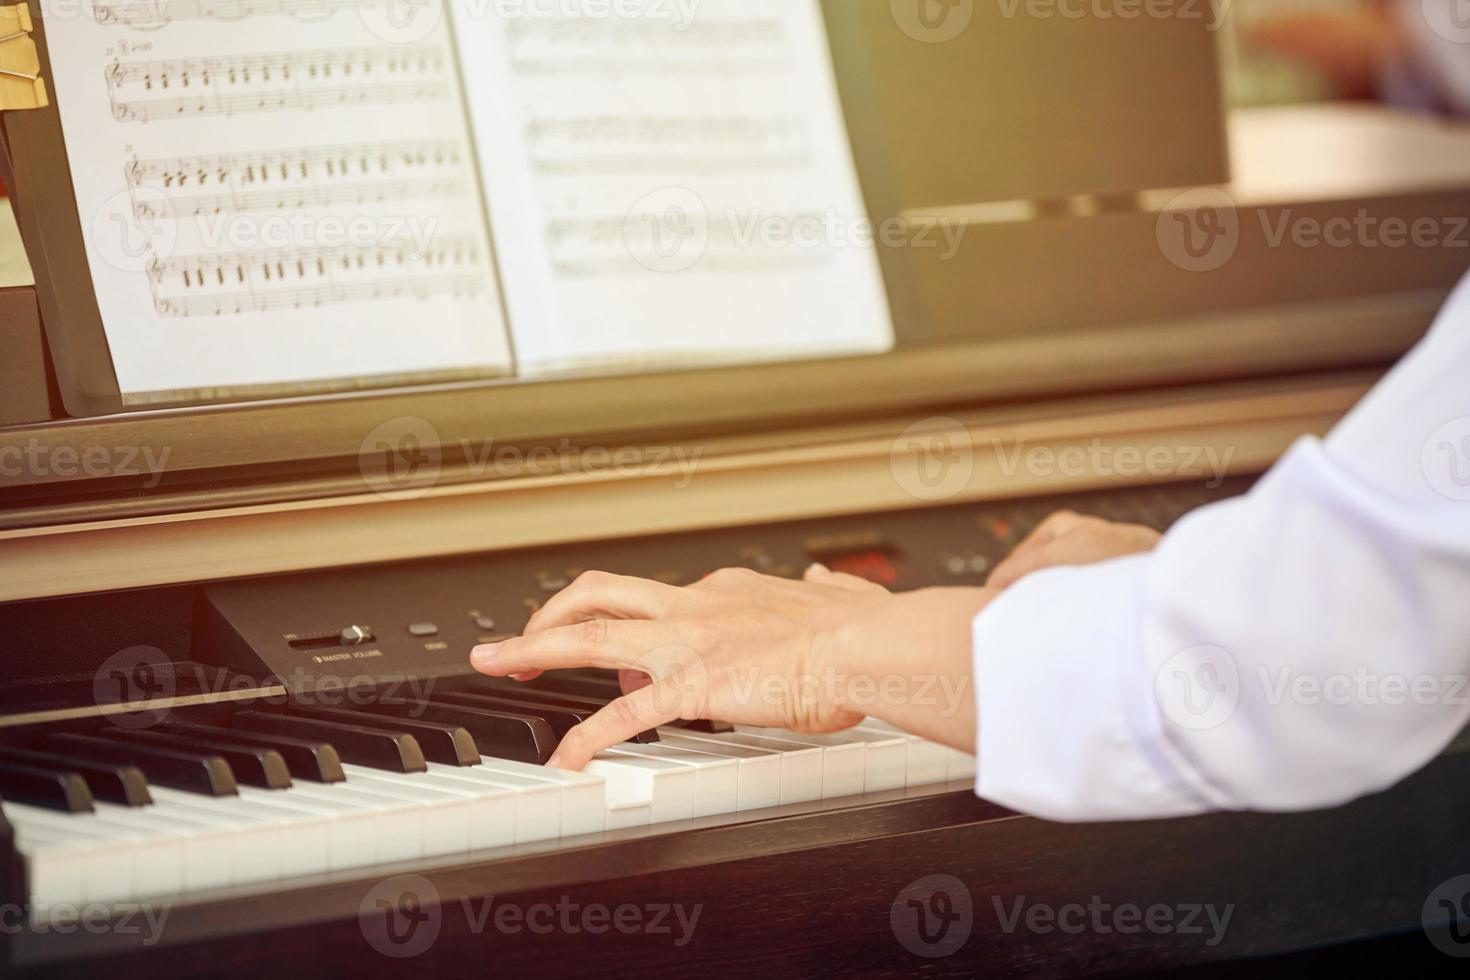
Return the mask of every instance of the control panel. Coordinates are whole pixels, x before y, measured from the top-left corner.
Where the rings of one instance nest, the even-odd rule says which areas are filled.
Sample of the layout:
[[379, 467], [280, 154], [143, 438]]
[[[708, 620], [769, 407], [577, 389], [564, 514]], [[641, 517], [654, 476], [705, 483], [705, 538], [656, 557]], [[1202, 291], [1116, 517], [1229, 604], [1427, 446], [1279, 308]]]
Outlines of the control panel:
[[939, 585], [981, 585], [999, 561], [1050, 513], [1062, 508], [1164, 529], [1191, 509], [1247, 490], [1249, 481], [1234, 480], [1215, 486], [1193, 484], [1077, 494], [996, 504], [965, 505], [675, 534], [290, 575], [207, 587], [202, 594], [195, 639], [195, 659], [230, 667], [257, 678], [277, 678], [294, 690], [314, 689], [324, 683], [381, 683], [408, 677], [444, 677], [468, 672], [467, 654], [474, 645], [518, 634], [533, 611], [586, 570], [595, 568], [685, 586], [722, 567], [741, 566], [779, 577], [797, 577], [814, 561], [900, 591]]

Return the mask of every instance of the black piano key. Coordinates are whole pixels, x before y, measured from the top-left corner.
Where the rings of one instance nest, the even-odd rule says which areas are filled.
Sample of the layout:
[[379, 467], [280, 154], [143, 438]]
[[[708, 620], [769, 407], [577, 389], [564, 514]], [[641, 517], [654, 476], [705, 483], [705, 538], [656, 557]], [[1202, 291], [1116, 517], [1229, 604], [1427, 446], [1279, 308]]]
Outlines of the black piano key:
[[432, 700], [439, 703], [491, 710], [518, 712], [531, 711], [550, 725], [557, 740], [564, 738], [570, 729], [583, 721], [593, 713], [590, 709], [575, 709], [484, 694], [447, 691], [434, 693]]
[[558, 742], [550, 726], [531, 712], [504, 712], [424, 702], [404, 702], [398, 705], [386, 704], [380, 709], [401, 717], [408, 717], [463, 727], [472, 735], [481, 754], [516, 761], [541, 764], [549, 759]]
[[41, 739], [41, 748], [66, 757], [108, 763], [133, 765], [140, 769], [151, 783], [209, 796], [238, 796], [237, 784], [228, 762], [216, 754], [134, 744], [93, 736], [70, 734], [51, 734]]
[[66, 758], [52, 753], [0, 747], [0, 762], [10, 762], [60, 772], [74, 772], [85, 780], [94, 798], [130, 807], [146, 806], [152, 802], [145, 775], [133, 765], [96, 763]]
[[728, 722], [702, 719], [694, 720], [677, 720], [670, 723], [673, 727], [683, 728], [691, 731], [708, 734], [721, 734], [735, 732], [734, 726]]
[[107, 728], [98, 733], [104, 736], [127, 742], [135, 742], [144, 746], [202, 752], [217, 755], [228, 763], [238, 783], [271, 790], [290, 788], [291, 780], [289, 770], [282, 756], [273, 749], [224, 743], [206, 738], [181, 736], [146, 730]]
[[423, 772], [427, 769], [424, 754], [417, 740], [411, 735], [385, 728], [290, 715], [273, 711], [244, 711], [230, 716], [231, 727], [256, 732], [328, 741], [345, 762], [400, 773]]
[[88, 813], [94, 810], [93, 797], [84, 778], [75, 772], [64, 772], [10, 762], [0, 762], [0, 798], [13, 802], [73, 813]]
[[510, 689], [526, 690], [538, 693], [565, 694], [593, 699], [605, 703], [622, 695], [618, 674], [614, 671], [583, 669], [550, 671], [529, 682], [517, 682], [507, 678], [493, 678], [477, 675], [467, 678], [468, 689], [473, 690], [489, 689], [488, 693]]
[[[608, 701], [594, 698], [549, 691], [527, 689], [503, 690], [489, 696], [513, 701], [526, 707], [522, 709], [537, 713], [541, 707], [567, 709], [590, 714], [606, 706]], [[648, 730], [639, 733], [628, 740], [635, 743], [648, 744], [659, 742], [657, 731]]]
[[480, 755], [475, 741], [468, 731], [459, 726], [427, 721], [411, 717], [398, 717], [397, 713], [372, 710], [374, 705], [355, 705], [350, 709], [326, 708], [293, 705], [288, 709], [291, 716], [301, 716], [348, 723], [384, 727], [409, 734], [417, 740], [427, 760], [454, 766], [480, 765]]
[[345, 779], [339, 755], [333, 746], [325, 741], [259, 733], [209, 725], [180, 723], [169, 723], [158, 727], [160, 731], [186, 737], [208, 739], [229, 745], [240, 745], [273, 749], [281, 755], [293, 777], [317, 783], [337, 783]]

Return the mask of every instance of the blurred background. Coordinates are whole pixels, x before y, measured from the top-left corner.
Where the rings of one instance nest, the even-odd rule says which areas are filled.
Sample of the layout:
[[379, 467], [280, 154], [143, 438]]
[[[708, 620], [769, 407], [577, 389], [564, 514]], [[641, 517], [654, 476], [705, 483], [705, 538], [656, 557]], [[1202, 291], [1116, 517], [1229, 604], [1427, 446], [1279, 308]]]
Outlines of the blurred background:
[[1470, 49], [1436, 32], [1425, 23], [1437, 5], [1444, 24], [1470, 29], [1455, 20], [1454, 0], [1283, 0], [1216, 0], [1231, 3], [1222, 50], [1228, 101], [1241, 107], [1341, 100], [1378, 101], [1402, 108], [1461, 115], [1470, 114], [1470, 93], [1463, 83], [1470, 68]]

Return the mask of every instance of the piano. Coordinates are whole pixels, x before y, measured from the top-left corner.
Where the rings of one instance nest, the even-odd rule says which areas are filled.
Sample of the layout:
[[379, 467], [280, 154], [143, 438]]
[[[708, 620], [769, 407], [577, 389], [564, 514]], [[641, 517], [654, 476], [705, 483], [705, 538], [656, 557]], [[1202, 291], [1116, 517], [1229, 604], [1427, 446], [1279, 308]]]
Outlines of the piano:
[[[0, 267], [26, 266], [30, 277], [0, 285], [0, 976], [112, 977], [771, 973], [956, 976], [1297, 975], [1304, 969], [1453, 971], [1464, 954], [1470, 736], [1394, 788], [1329, 811], [1075, 825], [1046, 822], [976, 798], [976, 758], [871, 720], [827, 736], [692, 719], [641, 733], [573, 773], [546, 766], [560, 736], [621, 693], [618, 677], [595, 669], [553, 672], [527, 683], [482, 678], [468, 667], [472, 646], [519, 633], [538, 606], [590, 569], [686, 585], [724, 567], [794, 578], [815, 560], [897, 590], [976, 586], [1046, 516], [1062, 508], [1165, 530], [1196, 509], [1243, 494], [1300, 435], [1325, 433], [1421, 334], [1466, 264], [1456, 247], [1320, 249], [1270, 237], [1278, 220], [1443, 219], [1470, 211], [1470, 130], [1380, 110], [1335, 106], [1222, 111], [1214, 32], [1195, 19], [1013, 18], [982, 5], [946, 4], [938, 21], [867, 1], [818, 5], [865, 206], [874, 217], [967, 230], [957, 252], [883, 247], [874, 266], [892, 314], [892, 349], [545, 371], [332, 374], [372, 309], [426, 298], [375, 292], [361, 322], [334, 317], [330, 289], [253, 312], [264, 332], [299, 323], [338, 344], [311, 377], [168, 390], [134, 386], [109, 292], [85, 271], [104, 264], [79, 209], [89, 173], [47, 87], [76, 81], [55, 39], [83, 29], [32, 4], [0, 8], [32, 70], [0, 84], [5, 175], [18, 225]], [[140, 141], [180, 124], [131, 91], [164, 82], [170, 61], [81, 73], [106, 83], [114, 123]], [[202, 0], [143, 9], [103, 3], [87, 28], [208, 39], [221, 8]], [[1232, 256], [1210, 269], [1164, 244], [1177, 219], [1202, 217], [1236, 222]], [[225, 264], [190, 264], [175, 288], [216, 290], [190, 330], [246, 314], [217, 305]], [[673, 255], [631, 251], [639, 297], [652, 309]], [[229, 275], [308, 276], [312, 263], [297, 252], [239, 261]], [[690, 44], [742, 46], [769, 42], [775, 16], [736, 31], [693, 30]], [[319, 64], [269, 61], [319, 80], [356, 62], [340, 54]], [[276, 90], [232, 109], [295, 119]], [[453, 154], [374, 158], [377, 166], [448, 166]], [[588, 42], [591, 28], [559, 34], [522, 57]], [[159, 332], [179, 326], [173, 293], [148, 314]], [[1178, 204], [1182, 188], [1228, 196], [1207, 209]], [[117, 282], [163, 283], [165, 256]], [[190, 366], [167, 345], [152, 352], [169, 371]], [[282, 4], [226, 30], [258, 31]], [[119, 181], [163, 165], [134, 157]], [[301, 174], [337, 156], [293, 156]], [[407, 324], [425, 338], [440, 326], [425, 316]], [[960, 97], [1007, 87], [1015, 100]], [[619, 52], [643, 42], [617, 25]]]

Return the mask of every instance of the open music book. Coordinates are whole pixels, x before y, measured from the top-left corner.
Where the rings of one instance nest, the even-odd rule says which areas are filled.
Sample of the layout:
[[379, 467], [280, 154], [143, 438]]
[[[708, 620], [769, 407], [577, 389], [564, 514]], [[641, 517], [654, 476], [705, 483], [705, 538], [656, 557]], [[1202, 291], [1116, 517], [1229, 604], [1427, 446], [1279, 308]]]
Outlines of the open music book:
[[124, 402], [138, 404], [453, 378], [531, 376], [883, 351], [893, 346], [891, 319], [844, 126], [817, 0], [641, 0], [627, 3], [355, 0], [92, 0], [83, 13], [45, 14], [54, 84], [99, 308]]

